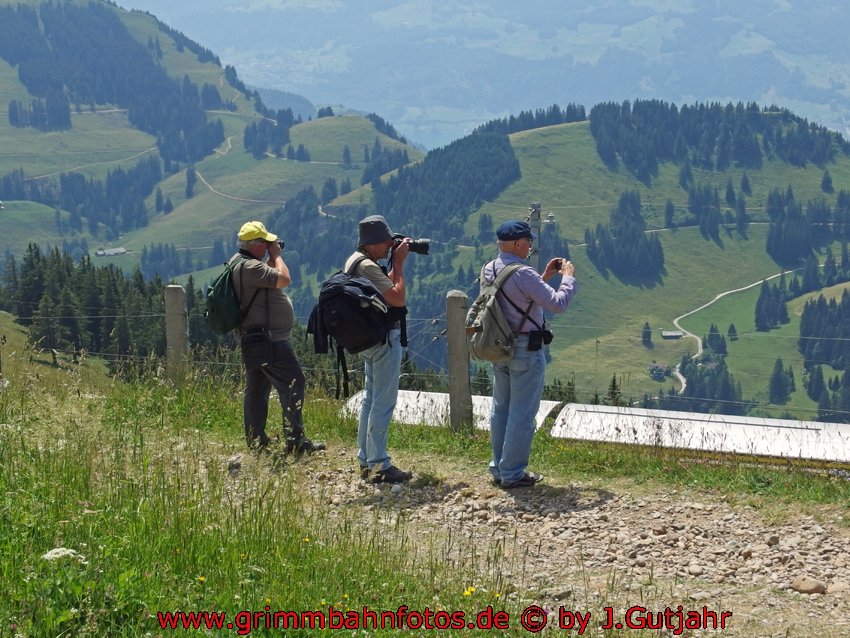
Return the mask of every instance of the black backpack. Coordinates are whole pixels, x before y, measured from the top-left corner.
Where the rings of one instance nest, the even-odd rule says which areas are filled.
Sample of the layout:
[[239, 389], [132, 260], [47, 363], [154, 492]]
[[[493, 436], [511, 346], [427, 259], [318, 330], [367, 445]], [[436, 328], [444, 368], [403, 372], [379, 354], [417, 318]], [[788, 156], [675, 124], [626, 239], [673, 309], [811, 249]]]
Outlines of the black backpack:
[[206, 295], [204, 317], [209, 328], [216, 334], [225, 334], [237, 328], [244, 320], [260, 289], [257, 289], [246, 307], [242, 308], [240, 301], [236, 294], [232, 279], [234, 269], [242, 264], [247, 259], [241, 255], [232, 267], [229, 262], [225, 262], [224, 269], [211, 284]]
[[360, 256], [347, 271], [338, 271], [321, 284], [317, 303], [312, 310], [306, 331], [314, 336], [314, 349], [316, 353], [327, 353], [335, 342], [337, 353], [337, 399], [339, 395], [339, 372], [342, 368], [346, 396], [348, 396], [348, 374], [344, 351], [355, 354], [387, 341], [388, 332], [393, 325], [400, 322], [402, 333], [402, 346], [407, 346], [405, 317], [407, 309], [389, 306], [369, 278], [351, 274], [367, 256]]

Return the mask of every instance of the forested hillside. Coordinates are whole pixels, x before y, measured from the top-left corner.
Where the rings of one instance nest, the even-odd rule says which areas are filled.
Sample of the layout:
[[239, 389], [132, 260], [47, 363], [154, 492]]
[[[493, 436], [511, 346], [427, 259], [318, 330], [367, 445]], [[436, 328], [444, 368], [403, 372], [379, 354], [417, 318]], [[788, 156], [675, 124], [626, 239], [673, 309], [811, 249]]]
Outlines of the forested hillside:
[[[423, 155], [380, 116], [337, 113], [327, 105], [306, 120], [288, 107], [271, 109], [243, 85], [233, 67], [222, 69], [213, 53], [146, 14], [129, 14], [107, 3], [0, 5], [0, 30], [23, 34], [13, 43], [0, 37], [0, 86], [10, 87], [8, 109], [0, 131], [20, 153], [2, 155], [0, 230], [6, 244], [0, 306], [17, 314], [41, 347], [132, 357], [162, 356], [160, 329], [162, 284], [178, 278], [189, 288], [192, 343], [210, 350], [229, 343], [208, 333], [198, 311], [205, 285], [235, 248], [235, 231], [246, 219], [260, 219], [286, 240], [285, 257], [295, 275], [290, 291], [299, 319], [306, 321], [320, 282], [337, 269], [355, 247], [358, 220], [368, 213], [384, 214], [395, 232], [432, 240], [430, 253], [409, 258], [410, 361], [431, 372], [427, 384], [445, 385], [445, 294], [455, 288], [474, 295], [480, 265], [495, 254], [494, 229], [503, 219], [527, 217], [530, 202], [543, 202], [541, 233], [535, 245], [543, 262], [555, 254], [575, 261], [583, 290], [565, 316], [553, 317], [549, 396], [570, 400], [636, 403], [695, 410], [743, 413], [776, 409], [843, 418], [846, 358], [836, 343], [844, 338], [823, 328], [840, 310], [804, 310], [802, 320], [786, 307], [803, 296], [850, 280], [850, 149], [843, 137], [780, 108], [743, 103], [676, 105], [655, 100], [566, 107], [552, 106], [481, 124], [474, 133]], [[705, 350], [698, 358], [693, 339], [659, 339], [677, 318], [736, 287], [753, 291], [728, 317], [709, 308], [690, 318]], [[777, 333], [800, 328], [800, 350]], [[684, 393], [671, 374], [677, 364], [688, 382]], [[476, 388], [486, 392], [486, 369], [475, 372]], [[785, 269], [788, 279], [752, 288]]]

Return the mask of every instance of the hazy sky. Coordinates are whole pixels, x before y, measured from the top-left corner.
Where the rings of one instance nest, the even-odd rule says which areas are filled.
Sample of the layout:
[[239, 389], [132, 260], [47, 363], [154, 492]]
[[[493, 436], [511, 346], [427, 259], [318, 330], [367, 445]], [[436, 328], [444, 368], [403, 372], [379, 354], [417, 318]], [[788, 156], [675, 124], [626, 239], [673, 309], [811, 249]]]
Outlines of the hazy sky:
[[577, 103], [589, 108], [600, 101], [659, 98], [678, 103], [705, 101], [774, 103], [844, 133], [850, 117], [850, 17], [837, 3], [820, 0], [677, 1], [669, 0], [613, 0], [591, 3], [556, 0], [509, 1], [398, 0], [202, 0], [123, 0], [122, 7], [145, 9], [219, 55], [224, 64], [232, 64], [247, 84], [301, 94], [318, 106], [330, 104], [380, 114], [411, 139], [430, 147], [445, 144], [490, 119], [557, 104]]

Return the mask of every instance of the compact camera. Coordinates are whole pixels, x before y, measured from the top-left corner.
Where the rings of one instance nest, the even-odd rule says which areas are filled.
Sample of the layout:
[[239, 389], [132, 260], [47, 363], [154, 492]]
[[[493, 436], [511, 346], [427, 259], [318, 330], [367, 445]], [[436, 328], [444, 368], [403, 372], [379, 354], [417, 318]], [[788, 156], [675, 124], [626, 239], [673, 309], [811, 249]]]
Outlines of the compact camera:
[[278, 239], [276, 243], [278, 244], [281, 250], [283, 250], [285, 246], [285, 242], [282, 240]]
[[[428, 255], [430, 247], [430, 239], [424, 238], [409, 241], [409, 250], [412, 252], [423, 255]], [[397, 234], [393, 236], [394, 242], [394, 248], [401, 244], [404, 238], [404, 235]]]

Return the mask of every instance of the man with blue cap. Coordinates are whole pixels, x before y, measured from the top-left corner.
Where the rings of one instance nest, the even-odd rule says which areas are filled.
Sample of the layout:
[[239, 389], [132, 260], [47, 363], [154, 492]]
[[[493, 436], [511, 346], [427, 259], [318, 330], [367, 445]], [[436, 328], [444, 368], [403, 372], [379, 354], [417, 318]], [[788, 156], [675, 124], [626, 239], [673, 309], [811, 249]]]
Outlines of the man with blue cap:
[[[493, 363], [494, 385], [490, 425], [492, 456], [489, 468], [495, 482], [505, 489], [531, 487], [543, 479], [541, 475], [527, 470], [537, 414], [543, 390], [546, 361], [542, 344], [551, 341], [551, 333], [546, 329], [544, 311], [563, 313], [578, 289], [574, 264], [563, 258], [552, 258], [541, 275], [532, 266], [524, 265], [511, 275], [502, 286], [497, 299], [504, 316], [517, 338], [512, 358], [502, 363]], [[487, 283], [492, 283], [500, 271], [510, 264], [523, 262], [528, 259], [535, 238], [528, 222], [511, 219], [497, 228], [499, 256], [484, 266], [483, 276]], [[556, 290], [547, 283], [556, 274], [562, 275], [560, 284]]]

